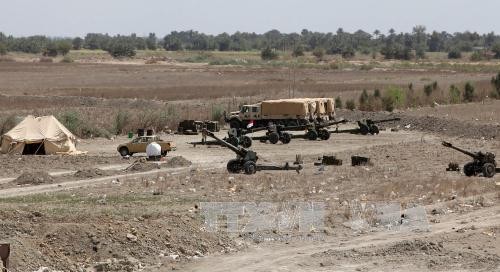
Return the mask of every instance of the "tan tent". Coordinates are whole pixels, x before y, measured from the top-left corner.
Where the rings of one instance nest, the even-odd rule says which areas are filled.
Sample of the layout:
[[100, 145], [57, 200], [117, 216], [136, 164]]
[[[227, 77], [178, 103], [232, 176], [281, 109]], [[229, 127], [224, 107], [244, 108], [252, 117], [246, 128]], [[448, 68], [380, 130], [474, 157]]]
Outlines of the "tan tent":
[[56, 154], [60, 153], [67, 154], [76, 154], [81, 153], [76, 150], [76, 146], [77, 138], [53, 116], [34, 117], [30, 115], [26, 117], [23, 121], [4, 135], [2, 136], [1, 145], [1, 152], [11, 154]]

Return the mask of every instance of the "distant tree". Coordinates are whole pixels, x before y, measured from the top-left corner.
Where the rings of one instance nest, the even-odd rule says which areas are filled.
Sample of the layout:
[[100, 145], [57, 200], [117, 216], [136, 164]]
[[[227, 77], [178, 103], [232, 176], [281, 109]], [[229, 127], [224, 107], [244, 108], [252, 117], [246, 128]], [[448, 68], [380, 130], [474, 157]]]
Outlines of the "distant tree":
[[322, 47], [318, 47], [313, 50], [313, 54], [318, 60], [322, 60], [325, 54], [325, 49], [321, 48]]
[[105, 50], [111, 55], [116, 58], [123, 57], [132, 57], [136, 55], [135, 49], [133, 44], [130, 39], [127, 39], [127, 37], [116, 37], [111, 40], [111, 41], [109, 45]]
[[63, 55], [64, 57], [67, 53], [68, 54], [72, 47], [72, 45], [69, 41], [63, 40], [61, 40], [56, 42], [56, 47], [57, 53]]
[[341, 53], [343, 58], [349, 59], [350, 58], [354, 57], [355, 55], [355, 51], [353, 47], [349, 46], [348, 46], [344, 48], [343, 48]]
[[474, 95], [475, 90], [474, 86], [469, 82], [468, 81], [465, 85], [463, 97], [464, 101], [468, 102], [472, 102], [474, 98], [475, 94]]
[[146, 40], [146, 45], [147, 49], [152, 50], [156, 50], [157, 48], [157, 39], [155, 33], [149, 33], [149, 35], [147, 39]]
[[222, 33], [216, 37], [216, 42], [218, 46], [218, 50], [221, 51], [227, 51], [230, 49], [231, 45], [231, 40], [230, 36], [226, 33]]
[[375, 89], [374, 93], [374, 97], [376, 98], [380, 98], [381, 97], [381, 93], [379, 89]]
[[491, 49], [494, 54], [495, 52], [495, 56], [493, 56], [497, 59], [500, 59], [500, 42], [495, 43], [492, 47], [492, 49]]
[[352, 110], [356, 109], [355, 103], [354, 100], [350, 99], [351, 100], [347, 100], [346, 103], [346, 108], [350, 110]]
[[297, 45], [294, 49], [292, 53], [292, 56], [295, 57], [304, 56], [304, 47], [301, 45]]
[[273, 51], [270, 47], [265, 47], [261, 52], [261, 58], [264, 60], [273, 60], [278, 58], [278, 57], [277, 53]]
[[500, 71], [496, 76], [492, 78], [491, 82], [496, 91], [495, 97], [498, 98], [500, 98]]
[[7, 47], [5, 43], [1, 42], [0, 43], [0, 55], [6, 55], [7, 53]]
[[448, 53], [448, 58], [451, 59], [460, 59], [462, 56], [461, 52], [458, 48], [455, 48], [451, 49]]
[[433, 89], [432, 85], [428, 84], [429, 85], [425, 85], [424, 88], [424, 92], [427, 97], [428, 97], [432, 94], [433, 90]]
[[43, 52], [43, 56], [54, 57], [56, 57], [58, 55], [57, 44], [54, 42], [49, 42], [46, 46]]
[[77, 37], [72, 40], [72, 48], [75, 50], [80, 50], [82, 48], [84, 41], [82, 38], [78, 37]]
[[361, 94], [359, 100], [360, 107], [366, 104], [368, 101], [369, 96], [366, 89], [364, 89]]
[[340, 109], [343, 107], [342, 101], [340, 97], [336, 97], [335, 100], [335, 108]]

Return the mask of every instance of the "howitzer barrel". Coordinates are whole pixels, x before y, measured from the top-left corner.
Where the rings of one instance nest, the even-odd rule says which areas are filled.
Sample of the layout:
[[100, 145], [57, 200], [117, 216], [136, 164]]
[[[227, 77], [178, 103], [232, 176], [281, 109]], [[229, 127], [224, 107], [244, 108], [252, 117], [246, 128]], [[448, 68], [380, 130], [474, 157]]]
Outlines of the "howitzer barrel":
[[477, 158], [477, 156], [476, 154], [462, 149], [454, 146], [451, 143], [443, 141], [442, 144], [443, 146], [451, 148], [467, 155], [473, 158]]
[[237, 147], [219, 138], [213, 133], [205, 129], [202, 132], [214, 139], [222, 145], [228, 148], [234, 152], [238, 155], [242, 157], [246, 156], [245, 155], [245, 150]]
[[349, 121], [345, 119], [341, 119], [343, 120], [333, 121], [329, 121], [322, 123], [316, 125], [316, 128], [324, 128], [339, 124], [343, 123], [347, 123]]

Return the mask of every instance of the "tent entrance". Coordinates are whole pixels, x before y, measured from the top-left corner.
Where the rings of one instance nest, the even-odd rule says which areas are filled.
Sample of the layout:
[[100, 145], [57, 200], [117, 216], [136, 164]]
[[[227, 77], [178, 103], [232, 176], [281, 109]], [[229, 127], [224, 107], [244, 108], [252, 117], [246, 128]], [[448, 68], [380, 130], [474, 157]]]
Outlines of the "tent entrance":
[[23, 155], [45, 155], [46, 153], [45, 154], [44, 142], [40, 142], [42, 143], [25, 144], [22, 154]]

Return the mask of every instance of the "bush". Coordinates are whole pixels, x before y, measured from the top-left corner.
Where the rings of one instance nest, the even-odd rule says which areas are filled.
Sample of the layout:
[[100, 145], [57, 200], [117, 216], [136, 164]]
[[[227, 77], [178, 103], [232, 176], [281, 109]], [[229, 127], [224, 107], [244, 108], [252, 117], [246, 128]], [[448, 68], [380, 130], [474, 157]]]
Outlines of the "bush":
[[303, 46], [299, 45], [296, 47], [295, 47], [292, 53], [292, 56], [295, 57], [304, 56], [304, 50]]
[[398, 87], [390, 87], [386, 92], [384, 96], [385, 98], [389, 97], [393, 103], [394, 105], [394, 107], [402, 107], [406, 105], [406, 95], [404, 91]]
[[49, 42], [46, 46], [43, 52], [43, 56], [54, 57], [56, 57], [58, 54], [57, 46], [56, 43], [52, 42]]
[[70, 42], [62, 40], [63, 41], [58, 41], [56, 45], [56, 49], [58, 54], [60, 54], [64, 56], [67, 54], [68, 54], [72, 47], [72, 45]]
[[115, 135], [119, 135], [124, 133], [124, 130], [128, 124], [130, 120], [130, 117], [128, 113], [123, 111], [119, 111], [116, 116], [115, 118], [114, 127], [114, 133]]
[[451, 50], [448, 53], [448, 58], [451, 59], [458, 59], [462, 58], [462, 56], [461, 51], [457, 48], [455, 48]]
[[455, 104], [460, 103], [461, 101], [461, 95], [460, 91], [455, 85], [451, 85], [450, 88], [449, 92], [450, 98], [450, 103]]
[[0, 55], [6, 55], [7, 53], [7, 46], [4, 44], [6, 43], [0, 42]]
[[72, 49], [76, 50], [80, 50], [82, 48], [84, 41], [82, 38], [78, 37], [77, 37], [72, 40]]
[[0, 135], [2, 135], [6, 133], [18, 124], [18, 118], [13, 114], [9, 114], [11, 115], [1, 117], [0, 120]]
[[375, 89], [374, 93], [374, 97], [376, 98], [380, 98], [381, 96], [380, 90], [379, 89]]
[[346, 103], [346, 108], [350, 110], [352, 110], [356, 109], [355, 103], [354, 100], [350, 99], [351, 100], [347, 100]]
[[355, 56], [355, 52], [354, 48], [350, 47], [345, 47], [347, 48], [342, 49], [341, 56], [342, 54], [342, 57], [347, 59], [351, 58]]
[[496, 92], [496, 95], [494, 92], [496, 98], [500, 98], [500, 71], [495, 78], [494, 76], [491, 81], [492, 84]]
[[424, 88], [424, 92], [428, 98], [432, 93], [433, 91], [432, 85], [428, 84], [430, 85], [425, 85]]
[[212, 105], [211, 118], [212, 121], [219, 121], [219, 122], [223, 120], [224, 112], [224, 108], [219, 105], [215, 105], [217, 106]]
[[474, 95], [475, 90], [474, 86], [469, 82], [468, 81], [465, 85], [463, 97], [464, 101], [468, 102], [472, 102], [474, 98], [475, 94]]
[[340, 97], [336, 97], [335, 100], [335, 108], [340, 109], [344, 106], [343, 105], [342, 101]]
[[278, 54], [271, 49], [270, 47], [265, 47], [261, 52], [261, 58], [264, 60], [274, 60], [278, 58]]
[[125, 57], [132, 57], [136, 55], [136, 53], [134, 45], [125, 37], [117, 37], [112, 40], [110, 44], [105, 50], [112, 56], [116, 58]]
[[473, 61], [482, 61], [484, 58], [483, 54], [481, 53], [482, 52], [476, 51], [470, 56], [470, 60]]
[[313, 53], [312, 53], [318, 60], [322, 60], [325, 54], [325, 49], [324, 49], [320, 47], [316, 47], [313, 51]]
[[495, 52], [494, 58], [499, 59], [500, 59], [500, 42], [495, 43], [492, 47], [492, 49], [491, 49], [494, 54]]
[[364, 89], [361, 94], [359, 100], [360, 108], [361, 108], [368, 102], [369, 96], [366, 89]]
[[395, 108], [395, 101], [393, 97], [391, 96], [384, 96], [382, 99], [382, 106], [385, 111], [387, 111], [392, 112]]
[[74, 61], [70, 56], [66, 55], [67, 56], [64, 56], [62, 60], [61, 61], [61, 62], [66, 63], [73, 63]]

